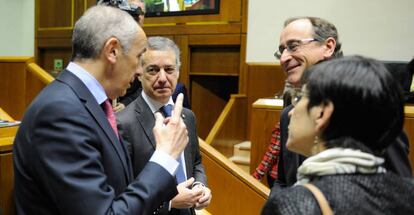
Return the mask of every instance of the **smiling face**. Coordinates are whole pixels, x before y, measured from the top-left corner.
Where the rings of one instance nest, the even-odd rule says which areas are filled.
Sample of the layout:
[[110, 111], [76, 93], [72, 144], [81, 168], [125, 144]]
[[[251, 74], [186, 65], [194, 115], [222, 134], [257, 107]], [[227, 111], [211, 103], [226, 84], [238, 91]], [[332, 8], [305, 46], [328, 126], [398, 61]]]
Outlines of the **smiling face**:
[[[294, 51], [290, 52], [286, 49], [281, 53], [280, 62], [283, 68], [287, 75], [287, 81], [291, 84], [297, 87], [300, 87], [301, 83], [300, 84], [301, 77], [305, 70], [319, 61], [324, 59], [326, 54], [327, 50], [323, 42], [316, 41], [308, 42], [303, 43]], [[306, 19], [300, 19], [292, 22], [285, 27], [282, 32], [280, 38], [280, 46], [286, 46], [287, 43], [291, 43], [293, 41], [298, 41], [306, 39], [314, 38], [314, 33], [312, 25], [310, 21]]]
[[163, 103], [167, 103], [172, 94], [173, 93], [177, 83], [179, 75], [179, 72], [176, 63], [176, 57], [174, 51], [170, 50], [147, 50], [143, 56], [142, 61], [143, 73], [141, 77], [141, 81], [144, 92], [153, 99], [159, 102]]

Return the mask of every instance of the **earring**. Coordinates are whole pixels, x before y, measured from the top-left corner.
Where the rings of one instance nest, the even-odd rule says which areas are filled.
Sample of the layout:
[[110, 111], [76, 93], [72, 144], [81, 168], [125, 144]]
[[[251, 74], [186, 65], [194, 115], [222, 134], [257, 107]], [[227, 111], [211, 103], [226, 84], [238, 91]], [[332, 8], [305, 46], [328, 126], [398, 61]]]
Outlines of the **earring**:
[[315, 136], [314, 141], [314, 145], [319, 145], [319, 137], [317, 136]]
[[314, 144], [311, 149], [312, 156], [313, 155], [315, 155], [322, 151], [323, 148], [321, 147], [321, 143], [318, 136], [315, 136], [314, 140]]

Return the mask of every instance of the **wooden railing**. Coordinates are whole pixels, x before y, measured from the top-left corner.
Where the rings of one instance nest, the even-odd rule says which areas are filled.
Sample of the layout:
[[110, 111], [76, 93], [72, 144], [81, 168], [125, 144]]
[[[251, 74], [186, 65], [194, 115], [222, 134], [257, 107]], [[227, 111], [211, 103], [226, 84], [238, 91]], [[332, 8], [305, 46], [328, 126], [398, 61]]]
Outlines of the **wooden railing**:
[[34, 63], [32, 57], [0, 57], [0, 106], [15, 119], [18, 120], [22, 119], [24, 112], [33, 99], [47, 84], [51, 82], [54, 78], [41, 68]]
[[261, 209], [269, 195], [270, 190], [251, 176], [245, 172], [215, 149], [200, 139], [200, 151], [201, 151], [208, 181], [208, 185], [212, 192], [213, 197], [211, 203], [206, 209], [212, 214], [241, 215], [251, 215], [260, 214]]
[[35, 77], [45, 85], [46, 85], [53, 81], [54, 79], [49, 73], [44, 70], [39, 66], [35, 63], [28, 63], [27, 65], [27, 69], [30, 73], [29, 74], [34, 76]]
[[232, 152], [233, 146], [238, 143], [247, 140], [246, 132], [247, 126], [247, 118], [246, 114], [247, 110], [247, 100], [245, 95], [235, 94], [237, 95], [232, 95], [229, 101], [221, 113], [218, 119], [209, 133], [205, 141], [206, 143], [211, 145], [230, 158]]

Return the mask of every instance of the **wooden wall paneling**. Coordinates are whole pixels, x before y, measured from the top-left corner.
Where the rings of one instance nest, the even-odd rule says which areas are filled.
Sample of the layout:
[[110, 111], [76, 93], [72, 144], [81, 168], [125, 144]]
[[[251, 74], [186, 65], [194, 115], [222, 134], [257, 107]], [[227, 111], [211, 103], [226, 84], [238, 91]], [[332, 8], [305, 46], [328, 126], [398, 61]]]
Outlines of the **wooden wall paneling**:
[[86, 9], [87, 9], [95, 5], [96, 5], [97, 1], [98, 0], [84, 0], [86, 4]]
[[[12, 146], [16, 132], [17, 132], [18, 126], [13, 126], [9, 127], [4, 127], [0, 128], [0, 191], [1, 189], [0, 196], [0, 214], [15, 214], [13, 194], [14, 173], [13, 169], [12, 152]], [[2, 119], [15, 120], [9, 116], [10, 113], [3, 111], [0, 107], [0, 115], [6, 118]]]
[[[284, 87], [285, 79], [286, 77], [279, 64], [259, 63], [248, 63], [247, 68], [247, 86], [246, 93], [248, 97], [248, 124], [250, 124], [251, 114], [251, 109], [252, 105], [257, 99], [262, 98], [269, 98], [274, 96], [278, 92], [282, 92]], [[278, 121], [278, 120], [274, 122], [275, 125]], [[250, 136], [250, 134], [247, 135]]]
[[200, 149], [203, 159], [203, 164], [205, 167], [209, 187], [212, 191], [213, 199], [210, 205], [206, 209], [212, 214], [241, 215], [253, 215], [260, 214], [262, 208], [267, 198], [270, 191], [267, 187], [259, 183], [251, 176], [245, 172], [214, 149], [201, 140], [200, 143]]
[[214, 47], [208, 46], [192, 46], [191, 49], [190, 76], [191, 74], [212, 75], [237, 76], [239, 75], [239, 66], [240, 54], [238, 46], [218, 46]]
[[34, 99], [46, 85], [36, 76], [30, 72], [28, 71], [26, 71], [26, 81], [25, 79], [26, 85], [26, 90], [27, 88], [25, 95], [25, 107], [28, 107]]
[[[64, 59], [64, 66], [66, 65], [71, 54], [71, 44], [72, 30], [75, 22], [84, 12], [86, 0], [65, 0], [61, 1], [47, 0], [36, 0], [36, 36], [35, 40], [36, 48], [36, 62], [42, 67], [52, 74], [57, 75], [53, 71], [53, 61], [55, 58], [60, 59]], [[61, 55], [57, 53], [64, 53]]]
[[69, 28], [73, 26], [74, 16], [74, 10], [75, 0], [58, 0], [60, 1], [52, 0], [38, 0], [36, 5], [39, 9], [38, 13], [39, 17], [38, 22], [39, 20], [38, 27], [40, 29], [48, 29], [65, 28]]
[[409, 158], [411, 165], [413, 173], [414, 175], [414, 117], [411, 117], [407, 118], [406, 116], [405, 121], [404, 128], [407, 133], [409, 140], [410, 145], [409, 150]]
[[410, 145], [409, 150], [409, 158], [411, 165], [413, 173], [414, 175], [414, 106], [412, 105], [406, 105], [405, 110], [405, 114], [404, 129], [408, 137]]
[[[198, 118], [198, 126], [199, 134], [202, 138], [206, 138], [212, 127], [218, 118], [221, 112], [230, 98], [230, 95], [237, 93], [238, 87], [238, 80], [240, 60], [240, 35], [189, 35], [188, 41], [190, 58], [189, 65], [189, 73], [191, 84], [191, 96], [192, 108]], [[208, 106], [208, 112], [206, 110]]]
[[0, 65], [0, 107], [4, 109], [8, 114], [15, 119], [20, 120], [22, 117], [26, 107], [24, 101], [26, 88], [25, 87], [25, 62], [1, 62]]
[[[206, 77], [200, 76], [196, 76], [194, 77], [190, 77], [191, 85], [190, 84], [191, 100], [191, 104], [192, 110], [197, 118], [197, 128], [198, 134], [202, 139], [206, 138], [217, 119], [221, 112], [225, 106], [228, 100], [227, 96], [216, 92], [220, 90], [220, 88], [214, 88], [219, 86], [213, 84], [215, 77], [210, 76]], [[213, 89], [218, 90], [214, 93]], [[226, 81], [221, 80], [222, 83]]]
[[[175, 41], [181, 52], [180, 58], [181, 62], [180, 74], [179, 78], [179, 82], [182, 83], [186, 86], [187, 90], [190, 89], [189, 72], [190, 53], [189, 49], [188, 40], [188, 36], [186, 35], [178, 35], [176, 36], [175, 37]], [[191, 99], [191, 95], [189, 95], [190, 97]]]
[[220, 152], [227, 157], [231, 157], [233, 155], [234, 145], [242, 142], [247, 140], [246, 132], [247, 128], [247, 114], [246, 116], [247, 108], [247, 101], [246, 96], [236, 95], [232, 95], [232, 99], [236, 99], [228, 116], [224, 121], [221, 129], [218, 133], [214, 140], [212, 141], [211, 145]]
[[[74, 13], [73, 25], [72, 28], [76, 22], [83, 14], [87, 9], [89, 5], [88, 4], [88, 0], [74, 0], [74, 9], [73, 13]], [[96, 1], [94, 1], [94, 5], [96, 5]]]
[[[0, 196], [0, 211], [2, 210], [3, 214], [14, 214], [15, 212], [14, 208], [13, 189], [13, 180], [14, 176], [13, 167], [12, 155], [11, 151], [0, 151], [0, 191], [1, 189]], [[0, 144], [2, 144], [2, 142], [7, 139], [5, 138], [0, 138]], [[9, 141], [13, 141], [11, 140], [6, 140]]]
[[241, 30], [241, 23], [209, 23], [185, 24], [148, 24], [146, 17], [144, 25], [144, 31], [149, 35], [175, 35], [186, 34], [190, 35], [205, 34], [217, 34], [215, 35], [224, 34], [239, 34]]
[[[239, 94], [247, 94], [247, 73], [246, 54], [246, 50], [247, 38], [245, 34], [242, 34], [241, 37], [240, 56], [240, 65], [239, 82], [239, 86], [238, 90]], [[246, 111], [245, 115], [247, 113]]]
[[250, 167], [250, 171], [253, 172], [259, 164], [262, 159], [265, 152], [266, 151], [271, 138], [271, 133], [274, 127], [279, 120], [281, 110], [272, 108], [252, 108], [252, 115], [250, 127], [250, 134], [249, 139], [251, 142], [251, 154]]
[[198, 46], [196, 45], [203, 46], [238, 46], [242, 43], [241, 42], [240, 34], [217, 34], [213, 35], [189, 35], [189, 44], [192, 46]]
[[56, 77], [59, 73], [61, 71], [55, 71], [54, 68], [54, 59], [62, 59], [63, 61], [63, 69], [65, 68], [70, 61], [72, 53], [72, 52], [71, 48], [63, 47], [59, 48], [43, 48], [39, 50], [39, 62], [38, 62], [41, 67], [53, 76]]
[[247, 34], [248, 24], [248, 0], [242, 0], [242, 34]]

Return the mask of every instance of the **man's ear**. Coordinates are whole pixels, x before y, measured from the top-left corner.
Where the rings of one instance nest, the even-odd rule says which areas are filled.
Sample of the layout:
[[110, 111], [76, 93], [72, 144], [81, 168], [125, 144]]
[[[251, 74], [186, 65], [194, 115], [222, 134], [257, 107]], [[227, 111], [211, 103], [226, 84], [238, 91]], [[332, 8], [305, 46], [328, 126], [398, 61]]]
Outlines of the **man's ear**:
[[120, 52], [120, 45], [118, 39], [114, 38], [109, 38], [104, 45], [103, 50], [103, 54], [108, 61], [113, 64], [115, 63]]
[[328, 125], [334, 110], [334, 106], [332, 102], [330, 101], [326, 102], [328, 103], [323, 103], [318, 106], [316, 119], [315, 122], [316, 126], [315, 128], [318, 133], [322, 132]]
[[333, 37], [329, 37], [326, 41], [325, 39], [325, 47], [324, 58], [327, 59], [331, 58], [334, 52], [336, 45], [336, 41]]

